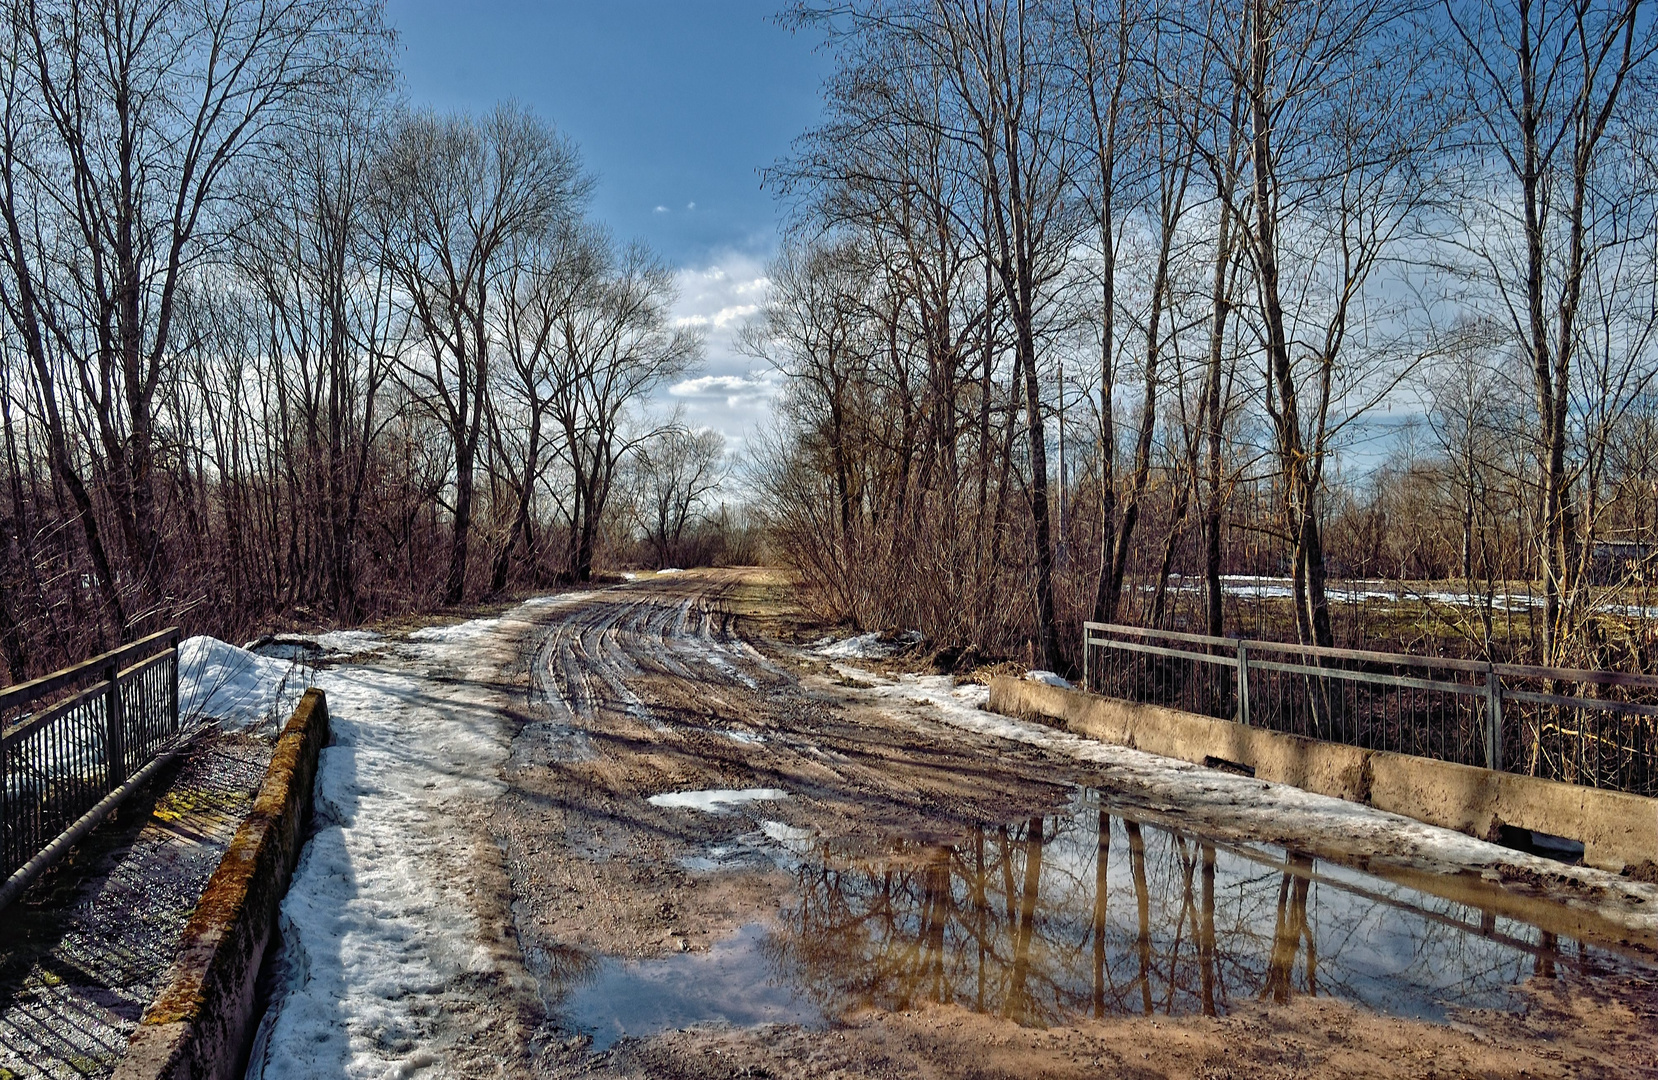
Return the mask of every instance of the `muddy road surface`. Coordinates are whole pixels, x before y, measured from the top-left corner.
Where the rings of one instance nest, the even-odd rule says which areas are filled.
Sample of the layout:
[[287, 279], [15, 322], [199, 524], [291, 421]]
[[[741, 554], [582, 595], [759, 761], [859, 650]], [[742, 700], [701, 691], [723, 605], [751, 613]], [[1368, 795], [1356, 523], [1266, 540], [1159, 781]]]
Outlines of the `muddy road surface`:
[[[420, 949], [457, 957], [443, 973], [400, 991], [395, 966], [363, 1001], [415, 1001], [389, 1020], [364, 1004], [303, 1026], [307, 980], [328, 980], [328, 956], [370, 956], [377, 922], [363, 920], [356, 946], [320, 950], [305, 918], [290, 919], [288, 957], [268, 1033], [266, 1076], [283, 1075], [284, 1040], [317, 1042], [319, 1022], [357, 1049], [341, 1070], [360, 1076], [838, 1077], [1658, 1076], [1658, 971], [1652, 961], [1658, 888], [1520, 855], [1330, 800], [1079, 740], [981, 712], [984, 689], [878, 657], [878, 644], [835, 644], [790, 614], [786, 586], [774, 574], [733, 570], [647, 576], [628, 585], [532, 603], [414, 646], [393, 646], [333, 676], [405, 680], [399, 693], [480, 745], [447, 794], [440, 776], [400, 799], [421, 842], [396, 851], [405, 879], [431, 870], [445, 885], [395, 945], [440, 924], [459, 928]], [[323, 821], [345, 865], [373, 864], [360, 808], [351, 820]], [[347, 742], [398, 717], [370, 709], [354, 722], [348, 693], [340, 705]], [[321, 863], [309, 852], [295, 883], [299, 895], [323, 896]], [[359, 788], [386, 787], [363, 772], [366, 750], [349, 747]]]

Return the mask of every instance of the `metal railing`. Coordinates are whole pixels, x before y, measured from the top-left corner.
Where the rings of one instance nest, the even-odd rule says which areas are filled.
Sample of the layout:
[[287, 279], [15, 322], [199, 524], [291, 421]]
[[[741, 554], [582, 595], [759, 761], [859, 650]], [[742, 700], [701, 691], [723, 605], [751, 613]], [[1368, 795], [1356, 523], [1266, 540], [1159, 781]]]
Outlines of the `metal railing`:
[[43, 678], [0, 691], [0, 881], [6, 880], [152, 760], [179, 733], [178, 668], [179, 630], [174, 627]]
[[1084, 687], [1108, 695], [1320, 739], [1658, 797], [1658, 676], [1475, 661], [1211, 636], [1090, 622], [1084, 624]]

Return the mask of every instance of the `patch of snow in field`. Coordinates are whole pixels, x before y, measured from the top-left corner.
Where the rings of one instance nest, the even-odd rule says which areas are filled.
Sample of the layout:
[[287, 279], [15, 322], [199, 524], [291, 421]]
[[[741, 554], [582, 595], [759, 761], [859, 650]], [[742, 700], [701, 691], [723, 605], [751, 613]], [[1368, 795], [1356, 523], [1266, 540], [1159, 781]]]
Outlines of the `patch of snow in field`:
[[296, 705], [305, 687], [304, 668], [289, 659], [262, 656], [209, 636], [194, 636], [183, 641], [179, 648], [179, 712], [187, 725], [215, 720], [228, 729], [246, 729], [270, 721], [281, 723]]
[[1625, 617], [1646, 620], [1658, 618], [1658, 606], [1650, 606], [1623, 604], [1609, 604], [1603, 606], [1599, 609], [1608, 613]]
[[1030, 670], [1025, 673], [1023, 678], [1028, 681], [1036, 682], [1051, 686], [1069, 689], [1073, 688], [1073, 684], [1067, 680], [1053, 672], [1045, 670]]
[[755, 801], [783, 800], [789, 797], [786, 791], [773, 788], [738, 789], [726, 789], [668, 792], [649, 797], [648, 802], [656, 807], [696, 809], [703, 812], [716, 813], [728, 807]]
[[718, 734], [739, 743], [748, 744], [759, 744], [765, 741], [762, 735], [755, 733], [732, 730], [718, 730]]
[[682, 568], [664, 568], [656, 571], [656, 575], [676, 575], [686, 573]]
[[[1358, 580], [1332, 582], [1327, 585], [1327, 596], [1333, 602], [1396, 602], [1422, 600], [1462, 607], [1474, 607], [1484, 602], [1484, 597], [1463, 591], [1443, 590], [1418, 591], [1403, 583]], [[1293, 584], [1290, 578], [1253, 575], [1221, 575], [1221, 588], [1225, 594], [1256, 599], [1284, 599], [1293, 596]], [[1491, 598], [1495, 610], [1525, 611], [1531, 607], [1531, 598], [1523, 594], [1503, 593]], [[1191, 592], [1204, 588], [1202, 579], [1171, 574], [1170, 587], [1179, 591]], [[1143, 591], [1151, 591], [1153, 586], [1145, 585]]]
[[[924, 715], [963, 729], [1037, 747], [1107, 768], [1113, 779], [1188, 811], [1224, 814], [1253, 831], [1293, 845], [1298, 841], [1311, 848], [1322, 842], [1336, 842], [1404, 858], [1423, 858], [1464, 868], [1503, 864], [1522, 866], [1544, 874], [1564, 875], [1620, 893], [1658, 902], [1658, 889], [1590, 868], [1569, 866], [1360, 804], [1139, 751], [986, 711], [988, 687], [971, 684], [955, 687], [950, 676], [903, 675], [894, 680], [850, 665], [838, 664], [833, 668], [846, 678], [874, 686], [861, 692], [898, 709], [925, 708]], [[1657, 904], [1639, 915], [1626, 912], [1616, 916], [1632, 927], [1658, 931]]]

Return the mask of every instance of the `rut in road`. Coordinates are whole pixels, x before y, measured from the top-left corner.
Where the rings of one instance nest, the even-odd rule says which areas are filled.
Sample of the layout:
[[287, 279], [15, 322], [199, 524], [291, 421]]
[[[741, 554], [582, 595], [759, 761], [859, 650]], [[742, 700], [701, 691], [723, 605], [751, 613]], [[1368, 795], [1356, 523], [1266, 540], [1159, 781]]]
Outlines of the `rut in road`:
[[711, 683], [757, 689], [756, 679], [742, 669], [750, 665], [771, 680], [784, 680], [783, 672], [732, 630], [732, 618], [720, 602], [723, 589], [716, 588], [681, 598], [653, 596], [598, 597], [557, 623], [539, 649], [533, 667], [538, 685], [551, 707], [571, 717], [592, 718], [601, 707], [612, 707], [643, 717], [644, 703], [627, 682], [649, 671], [691, 686]]
[[[895, 835], [942, 836], [985, 821], [1007, 820], [1066, 801], [1076, 770], [1038, 751], [859, 703], [818, 661], [781, 642], [751, 636], [757, 625], [734, 615], [742, 600], [740, 574], [707, 571], [603, 591], [547, 611], [545, 637], [526, 645], [536, 719], [519, 730], [504, 778], [509, 789], [496, 808], [495, 831], [506, 854], [518, 934], [555, 1014], [560, 994], [556, 970], [584, 955], [646, 956], [678, 948], [703, 949], [777, 908], [790, 880], [762, 857], [724, 874], [689, 870], [732, 857], [732, 837], [798, 829], [873, 849]], [[709, 789], [766, 790], [788, 794], [711, 813], [651, 805], [652, 795]]]

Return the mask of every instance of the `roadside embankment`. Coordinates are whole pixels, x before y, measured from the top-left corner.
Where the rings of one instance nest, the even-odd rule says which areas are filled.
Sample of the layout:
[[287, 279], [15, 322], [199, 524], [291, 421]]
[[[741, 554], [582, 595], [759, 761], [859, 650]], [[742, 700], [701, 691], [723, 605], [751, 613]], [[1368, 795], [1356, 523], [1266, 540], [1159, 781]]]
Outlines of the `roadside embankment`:
[[115, 1073], [116, 1080], [216, 1080], [237, 1075], [253, 1027], [257, 977], [275, 926], [277, 912], [303, 845], [320, 750], [329, 740], [329, 717], [323, 692], [313, 689], [305, 693], [279, 738], [268, 772], [251, 811], [215, 870], [180, 938], [178, 955], [166, 986], [148, 1008], [130, 1042], [127, 1056]]
[[1615, 872], [1658, 859], [1658, 800], [1429, 759], [1320, 741], [1161, 707], [1144, 705], [1023, 679], [997, 678], [992, 680], [988, 708], [1004, 715], [1042, 720], [1079, 735], [1193, 763], [1242, 766], [1259, 778], [1370, 806], [1484, 839], [1496, 839], [1504, 826], [1539, 831], [1583, 843], [1585, 865]]

